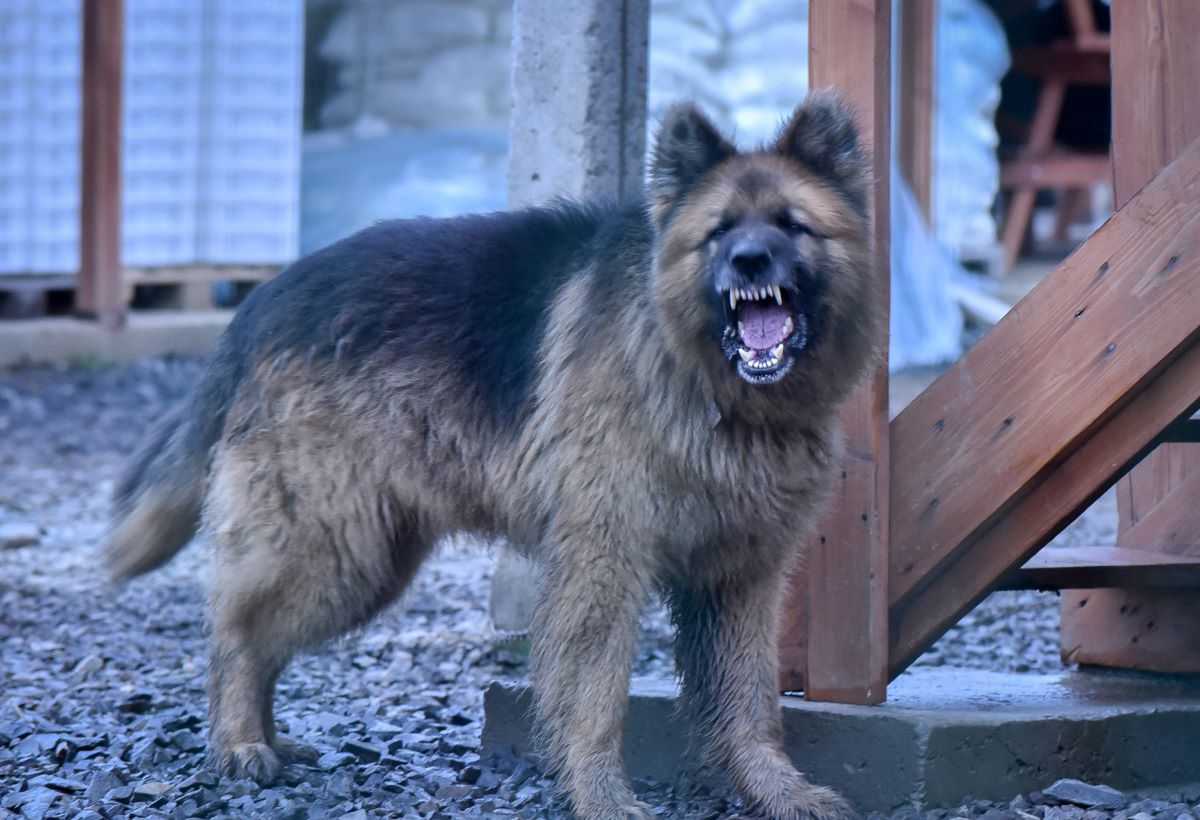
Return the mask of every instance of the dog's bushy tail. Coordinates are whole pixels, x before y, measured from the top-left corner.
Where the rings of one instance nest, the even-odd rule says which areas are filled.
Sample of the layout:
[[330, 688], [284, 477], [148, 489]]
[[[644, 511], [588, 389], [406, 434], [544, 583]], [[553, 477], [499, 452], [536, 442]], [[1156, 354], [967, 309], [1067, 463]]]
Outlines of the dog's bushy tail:
[[193, 394], [181, 407], [161, 420], [129, 463], [115, 487], [111, 525], [103, 548], [105, 562], [116, 580], [125, 580], [162, 566], [183, 548], [198, 530], [213, 447], [223, 432], [227, 412], [241, 377], [241, 360], [236, 354], [237, 343], [229, 331], [219, 340], [214, 355]]
[[170, 560], [194, 535], [198, 526], [208, 463], [209, 443], [196, 441], [199, 431], [194, 429], [191, 403], [189, 402], [161, 421], [129, 464], [115, 487], [113, 518], [104, 549], [106, 563], [114, 576], [122, 580], [153, 570]]

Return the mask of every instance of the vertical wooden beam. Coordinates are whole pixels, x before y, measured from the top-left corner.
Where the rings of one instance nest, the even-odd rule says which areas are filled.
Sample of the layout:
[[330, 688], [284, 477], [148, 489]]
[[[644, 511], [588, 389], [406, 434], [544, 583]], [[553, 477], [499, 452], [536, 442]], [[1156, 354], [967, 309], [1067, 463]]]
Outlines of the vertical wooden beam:
[[[803, 688], [807, 699], [856, 703], [877, 703], [885, 699], [888, 664], [887, 582], [888, 574], [888, 378], [885, 358], [866, 379], [843, 412], [847, 449], [839, 491], [820, 525], [805, 568], [807, 582], [797, 585], [798, 594], [807, 593], [807, 606], [792, 604], [785, 612], [782, 652], [785, 689]], [[810, 88], [832, 86], [841, 91], [858, 112], [863, 137], [873, 149], [873, 255], [879, 298], [883, 304], [883, 328], [887, 328], [890, 235], [889, 204], [891, 0], [814, 0], [810, 3], [809, 42]], [[801, 630], [808, 639], [802, 681], [787, 660]]]
[[900, 70], [897, 117], [899, 128], [897, 147], [899, 155], [897, 160], [927, 222], [932, 222], [932, 151], [934, 128], [934, 76], [936, 15], [935, 0], [901, 0], [901, 35], [895, 39], [900, 51]]
[[80, 258], [75, 309], [79, 315], [97, 319], [107, 328], [116, 330], [124, 324], [126, 306], [120, 271], [120, 181], [123, 0], [83, 0], [82, 123], [80, 136], [81, 156]]
[[[1113, 165], [1115, 202], [1119, 208], [1200, 134], [1200, 21], [1190, 0], [1143, 0], [1112, 4]], [[1063, 592], [1062, 653], [1068, 661], [1169, 671], [1200, 671], [1200, 601], [1193, 595], [1176, 591], [1135, 589]], [[1119, 546], [1160, 549], [1175, 535], [1200, 546], [1200, 532], [1178, 533], [1187, 504], [1173, 503], [1181, 513], [1175, 514], [1168, 503], [1176, 489], [1186, 492], [1190, 476], [1200, 469], [1200, 446], [1174, 443], [1157, 448], [1117, 484]], [[1154, 510], [1158, 521], [1154, 534], [1136, 526]], [[1185, 626], [1174, 630], [1163, 628], [1172, 623]]]

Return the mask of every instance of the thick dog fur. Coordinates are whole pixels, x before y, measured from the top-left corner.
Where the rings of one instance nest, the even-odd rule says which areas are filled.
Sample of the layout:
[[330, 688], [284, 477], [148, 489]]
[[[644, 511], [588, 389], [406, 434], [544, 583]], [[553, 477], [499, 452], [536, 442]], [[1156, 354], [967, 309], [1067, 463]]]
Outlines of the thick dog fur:
[[[647, 201], [626, 206], [559, 205], [510, 213], [381, 223], [300, 261], [253, 293], [234, 318], [190, 402], [155, 432], [119, 486], [107, 556], [117, 576], [137, 575], [165, 562], [202, 526], [215, 548], [215, 581], [211, 592], [210, 743], [222, 770], [268, 782], [312, 750], [275, 734], [271, 704], [275, 681], [293, 653], [361, 624], [398, 596], [438, 539], [463, 530], [507, 539], [540, 559], [543, 575], [534, 625], [532, 676], [545, 755], [582, 818], [643, 816], [621, 767], [620, 746], [637, 621], [649, 594], [660, 592], [672, 607], [684, 694], [710, 758], [725, 768], [749, 804], [773, 818], [832, 818], [847, 810], [835, 793], [809, 784], [780, 749], [776, 641], [785, 574], [829, 489], [840, 451], [835, 413], [874, 354], [879, 339], [868, 254], [867, 163], [848, 112], [835, 96], [818, 92], [800, 106], [772, 145], [741, 154], [691, 105], [677, 106], [665, 117], [655, 146]], [[798, 325], [769, 384], [739, 365], [729, 289], [781, 283]]]

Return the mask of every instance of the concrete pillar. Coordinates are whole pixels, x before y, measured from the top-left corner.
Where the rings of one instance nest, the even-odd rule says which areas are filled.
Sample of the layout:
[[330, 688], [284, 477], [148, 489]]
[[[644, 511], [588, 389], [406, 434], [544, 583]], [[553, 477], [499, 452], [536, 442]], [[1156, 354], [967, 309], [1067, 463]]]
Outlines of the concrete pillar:
[[642, 188], [645, 145], [649, 0], [515, 0], [513, 14], [512, 97], [508, 189], [510, 207], [544, 202], [556, 195], [582, 199], [635, 196]]
[[[558, 196], [579, 199], [635, 197], [642, 189], [645, 147], [649, 0], [515, 0], [513, 11], [512, 95], [513, 101], [509, 146], [508, 199], [510, 208], [542, 203]], [[526, 560], [506, 550], [498, 558], [491, 591], [491, 614], [497, 630], [518, 633], [527, 632], [535, 594], [534, 573]]]

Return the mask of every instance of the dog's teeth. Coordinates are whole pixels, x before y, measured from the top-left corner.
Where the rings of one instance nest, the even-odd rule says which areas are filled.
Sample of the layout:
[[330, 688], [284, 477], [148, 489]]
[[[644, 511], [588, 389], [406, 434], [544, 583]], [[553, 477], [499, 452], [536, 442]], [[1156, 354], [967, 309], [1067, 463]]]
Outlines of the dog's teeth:
[[787, 316], [785, 319], [784, 328], [784, 336], [790, 336], [794, 329], [794, 324], [793, 320], [791, 316]]
[[739, 337], [744, 337], [744, 323], [739, 320], [737, 330], [738, 328], [738, 333]]
[[738, 297], [736, 290], [729, 290], [729, 301], [731, 309], [736, 309]]
[[778, 305], [782, 305], [782, 298], [781, 291], [780, 287], [777, 285], [772, 288], [775, 300]]
[[746, 364], [753, 365], [753, 360], [754, 352], [746, 348], [739, 348], [739, 355]]
[[771, 349], [771, 355], [774, 360], [778, 360], [782, 358], [784, 351], [784, 345], [785, 344], [781, 343]]

